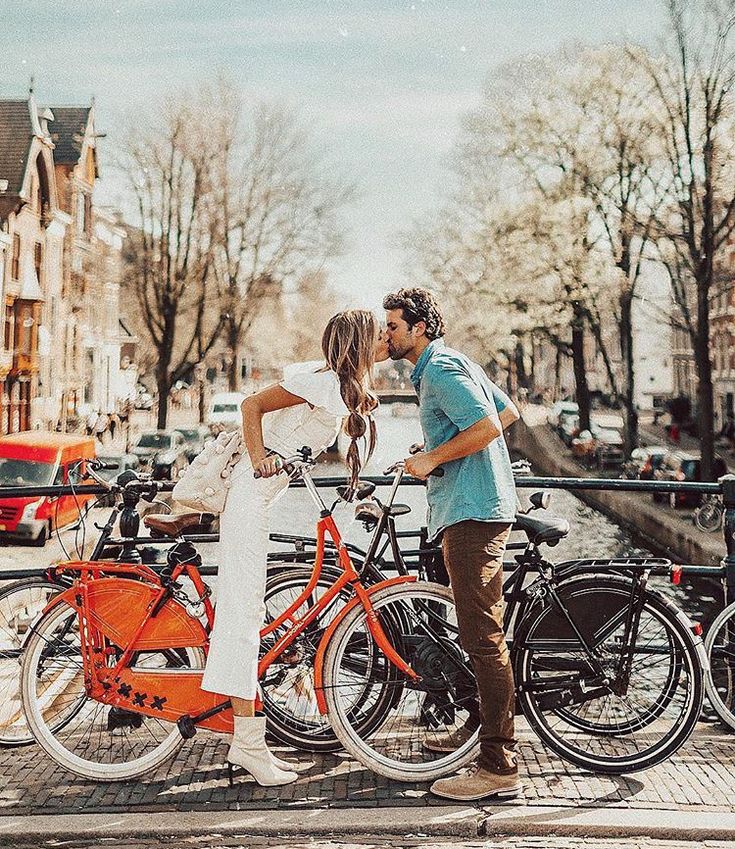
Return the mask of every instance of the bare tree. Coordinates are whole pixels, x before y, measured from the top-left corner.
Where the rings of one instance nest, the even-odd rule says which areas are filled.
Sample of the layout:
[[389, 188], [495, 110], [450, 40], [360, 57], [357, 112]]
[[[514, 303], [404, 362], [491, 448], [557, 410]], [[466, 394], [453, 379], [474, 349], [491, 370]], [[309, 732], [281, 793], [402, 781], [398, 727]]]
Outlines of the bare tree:
[[213, 172], [212, 163], [217, 154], [217, 139], [212, 137], [206, 117], [195, 96], [187, 95], [167, 102], [161, 121], [131, 135], [126, 149], [125, 170], [136, 203], [137, 221], [130, 231], [126, 286], [137, 302], [140, 317], [155, 352], [154, 369], [158, 394], [157, 427], [166, 428], [169, 392], [175, 382], [188, 374], [194, 363], [210, 350], [218, 337], [222, 323], [217, 311], [215, 282], [211, 275], [211, 263], [215, 247], [211, 197]]
[[717, 282], [717, 270], [735, 226], [735, 135], [732, 118], [735, 110], [733, 35], [735, 24], [735, 2], [731, 0], [667, 0], [672, 34], [672, 48], [668, 56], [656, 59], [641, 50], [630, 51], [630, 55], [648, 75], [657, 98], [656, 109], [662, 141], [661, 166], [670, 183], [670, 203], [658, 217], [658, 237], [664, 261], [671, 274], [673, 294], [692, 341], [698, 380], [698, 420], [702, 454], [702, 478], [711, 479], [713, 473], [714, 427], [712, 368], [710, 357], [710, 300]]
[[229, 377], [230, 390], [237, 390], [239, 382], [239, 354], [243, 340], [256, 317], [259, 302], [276, 296], [285, 282], [339, 252], [343, 240], [337, 214], [352, 195], [352, 187], [333, 175], [335, 170], [314, 153], [310, 137], [293, 113], [279, 107], [260, 105], [244, 128], [240, 119], [231, 122], [232, 137], [223, 153], [222, 168], [216, 187], [217, 205], [220, 212], [214, 267], [224, 311], [224, 340], [232, 355]]

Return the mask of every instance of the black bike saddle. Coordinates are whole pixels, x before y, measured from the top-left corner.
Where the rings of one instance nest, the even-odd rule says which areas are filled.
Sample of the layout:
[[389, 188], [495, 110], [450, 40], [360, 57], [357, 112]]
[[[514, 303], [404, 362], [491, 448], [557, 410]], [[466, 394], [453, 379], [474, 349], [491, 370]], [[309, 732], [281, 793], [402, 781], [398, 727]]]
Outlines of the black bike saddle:
[[[375, 484], [370, 482], [358, 481], [358, 482], [354, 495], [357, 500], [362, 500], [373, 494], [376, 488]], [[349, 500], [351, 492], [350, 491], [350, 486], [345, 485], [336, 487], [339, 496], [344, 500]]]
[[512, 529], [522, 531], [527, 535], [530, 542], [537, 545], [545, 542], [551, 546], [555, 545], [570, 532], [570, 524], [566, 519], [533, 517], [529, 515], [519, 514], [516, 518]]

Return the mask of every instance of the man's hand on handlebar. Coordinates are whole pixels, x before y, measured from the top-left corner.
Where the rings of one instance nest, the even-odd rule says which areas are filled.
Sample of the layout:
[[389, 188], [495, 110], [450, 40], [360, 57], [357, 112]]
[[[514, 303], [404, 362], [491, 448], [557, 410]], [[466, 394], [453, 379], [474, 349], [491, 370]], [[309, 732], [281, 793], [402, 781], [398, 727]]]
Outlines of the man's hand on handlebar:
[[444, 471], [430, 454], [420, 451], [404, 460], [405, 469], [407, 473], [421, 480], [426, 480], [430, 475], [438, 476], [442, 476]]

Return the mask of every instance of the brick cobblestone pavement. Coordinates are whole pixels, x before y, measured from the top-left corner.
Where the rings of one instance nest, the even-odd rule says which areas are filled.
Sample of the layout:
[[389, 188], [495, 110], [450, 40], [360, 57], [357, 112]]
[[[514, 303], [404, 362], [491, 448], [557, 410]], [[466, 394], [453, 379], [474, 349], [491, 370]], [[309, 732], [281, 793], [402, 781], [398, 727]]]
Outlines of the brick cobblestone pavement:
[[[297, 755], [301, 761], [314, 761], [314, 766], [290, 786], [265, 788], [242, 776], [231, 789], [224, 764], [228, 744], [225, 737], [200, 731], [173, 759], [155, 771], [133, 781], [100, 783], [83, 779], [65, 771], [36, 746], [0, 750], [0, 814], [43, 814], [165, 811], [291, 809], [380, 807], [443, 805], [443, 801], [431, 795], [426, 784], [397, 782], [377, 775], [344, 755]], [[519, 753], [526, 786], [521, 796], [504, 804], [676, 810], [689, 810], [693, 813], [735, 812], [735, 737], [716, 724], [700, 723], [694, 735], [675, 757], [650, 770], [626, 776], [593, 775], [577, 769], [548, 752], [532, 734], [521, 729]], [[296, 752], [274, 747], [279, 754], [296, 759]]]
[[212, 849], [312, 849], [401, 849], [484, 849], [732, 849], [732, 841], [668, 841], [645, 838], [615, 838], [509, 837], [470, 841], [460, 840], [430, 840], [425, 837], [410, 839], [392, 837], [387, 839], [355, 838], [347, 836], [343, 839], [287, 841], [281, 838], [264, 838], [218, 835], [186, 838], [116, 839], [74, 839], [73, 843], [63, 840], [55, 840], [27, 843], [21, 842], [13, 844], [14, 849], [37, 849], [41, 846], [81, 849], [137, 849]]

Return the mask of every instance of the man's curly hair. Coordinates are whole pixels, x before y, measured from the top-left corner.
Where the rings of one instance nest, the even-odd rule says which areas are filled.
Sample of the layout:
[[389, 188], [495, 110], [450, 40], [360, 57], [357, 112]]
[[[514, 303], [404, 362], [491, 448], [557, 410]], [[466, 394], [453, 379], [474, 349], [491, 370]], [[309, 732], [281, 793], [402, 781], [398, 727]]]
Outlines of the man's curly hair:
[[428, 339], [433, 340], [443, 336], [446, 328], [440, 308], [433, 294], [429, 290], [418, 288], [403, 288], [386, 296], [383, 301], [383, 309], [388, 310], [402, 309], [402, 318], [411, 327], [420, 321], [425, 322], [426, 328], [425, 333]]

